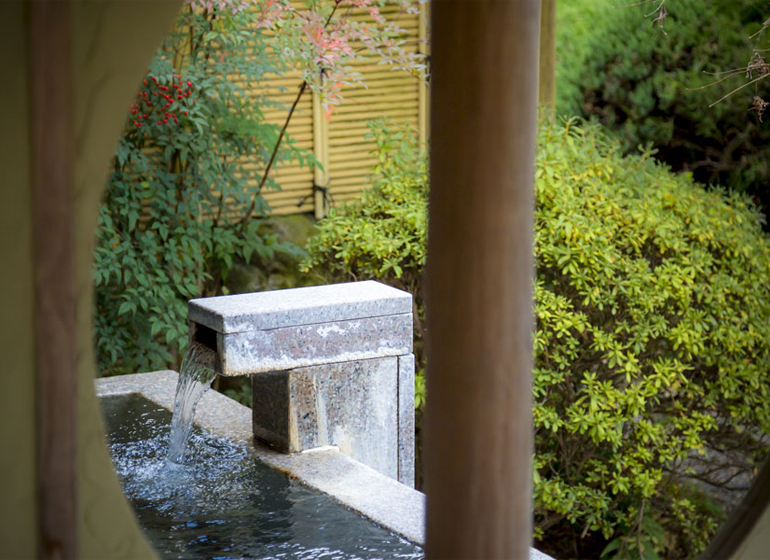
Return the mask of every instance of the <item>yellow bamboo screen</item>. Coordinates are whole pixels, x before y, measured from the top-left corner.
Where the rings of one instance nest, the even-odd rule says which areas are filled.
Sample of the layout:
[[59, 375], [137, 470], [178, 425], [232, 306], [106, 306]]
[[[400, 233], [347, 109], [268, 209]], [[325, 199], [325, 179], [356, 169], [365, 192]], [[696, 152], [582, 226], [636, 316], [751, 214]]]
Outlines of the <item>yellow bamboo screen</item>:
[[[368, 133], [367, 121], [379, 117], [390, 117], [397, 123], [408, 122], [420, 130], [420, 139], [425, 140], [427, 124], [427, 108], [425, 87], [420, 78], [402, 71], [392, 70], [389, 65], [377, 64], [376, 59], [354, 64], [354, 69], [362, 74], [367, 88], [347, 88], [342, 91], [344, 101], [333, 109], [329, 120], [325, 117], [318, 98], [309, 90], [304, 94], [289, 125], [288, 133], [298, 146], [310, 150], [323, 165], [324, 169], [314, 172], [295, 163], [279, 165], [272, 173], [282, 191], [266, 190], [263, 194], [275, 214], [286, 214], [312, 212], [319, 218], [325, 212], [324, 198], [314, 185], [328, 189], [332, 202], [336, 204], [355, 198], [368, 184], [374, 159], [370, 152], [374, 147], [374, 142], [363, 138]], [[264, 112], [267, 121], [282, 126], [301, 83], [299, 76], [268, 79], [261, 87], [249, 92], [255, 100], [268, 99], [279, 103], [283, 108], [266, 108]], [[407, 32], [408, 50], [414, 52], [424, 52], [425, 27], [422, 14], [405, 14], [394, 7], [381, 10], [388, 20], [396, 21]], [[365, 11], [355, 10], [348, 17], [360, 20], [369, 20], [370, 16]]]
[[[312, 212], [314, 208], [313, 199], [313, 171], [307, 167], [301, 167], [295, 163], [288, 165], [278, 164], [271, 173], [277, 184], [281, 186], [282, 191], [267, 190], [263, 193], [275, 214], [284, 214]], [[270, 79], [260, 90], [254, 92], [253, 95], [262, 99], [277, 102], [279, 106], [270, 108], [263, 106], [265, 118], [270, 122], [282, 126], [295, 99], [301, 82], [299, 76]], [[290, 122], [287, 133], [297, 146], [314, 152], [312, 96], [306, 92], [300, 100]]]

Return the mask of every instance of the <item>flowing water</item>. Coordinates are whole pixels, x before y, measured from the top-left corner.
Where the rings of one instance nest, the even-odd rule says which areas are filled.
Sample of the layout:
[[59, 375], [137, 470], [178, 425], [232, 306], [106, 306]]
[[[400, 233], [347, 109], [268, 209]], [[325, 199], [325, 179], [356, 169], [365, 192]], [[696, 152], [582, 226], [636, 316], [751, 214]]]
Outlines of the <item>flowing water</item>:
[[186, 461], [182, 464], [166, 461], [170, 419], [169, 412], [138, 394], [101, 398], [113, 461], [125, 492], [136, 512], [141, 526], [162, 558], [241, 558], [314, 560], [327, 559], [355, 560], [362, 559], [422, 559], [421, 548], [379, 527], [321, 494], [305, 487], [257, 460], [250, 449], [195, 429], [191, 432]]
[[180, 370], [179, 379], [176, 390], [167, 459], [170, 463], [183, 464], [188, 442], [192, 429], [196, 406], [205, 392], [209, 389], [216, 375], [215, 371], [206, 365], [211, 362], [212, 351], [199, 343], [193, 342], [183, 360]]

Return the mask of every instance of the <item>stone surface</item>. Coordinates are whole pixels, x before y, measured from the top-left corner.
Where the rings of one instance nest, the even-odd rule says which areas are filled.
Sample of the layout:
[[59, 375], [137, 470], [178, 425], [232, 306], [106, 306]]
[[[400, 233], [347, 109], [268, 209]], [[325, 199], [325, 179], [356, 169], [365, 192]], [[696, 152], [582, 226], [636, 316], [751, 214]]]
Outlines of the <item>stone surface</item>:
[[399, 477], [399, 461], [398, 358], [391, 357], [300, 368], [287, 371], [256, 374], [252, 376], [253, 414], [253, 432], [258, 439], [283, 452], [297, 452], [330, 445], [336, 446], [343, 453], [394, 479]]
[[306, 484], [323, 492], [350, 508], [361, 513], [374, 522], [418, 544], [423, 544], [425, 539], [425, 495], [333, 450], [321, 452], [271, 456], [263, 458], [266, 463], [298, 478]]
[[229, 376], [290, 369], [328, 363], [332, 363], [408, 354], [412, 349], [412, 313], [400, 314], [303, 325], [265, 330], [256, 330], [227, 334], [216, 334], [219, 360], [217, 371], [223, 375]]
[[[283, 454], [259, 445], [254, 445], [251, 450], [258, 459], [296, 479], [301, 483], [325, 494], [383, 527], [419, 544], [424, 544], [425, 495], [394, 480], [334, 450], [309, 453]], [[251, 444], [251, 410], [215, 391], [208, 391], [198, 404], [195, 422], [200, 428], [238, 443]], [[165, 408], [172, 410], [178, 374], [171, 371], [156, 372], [97, 379], [95, 385], [97, 396], [137, 393]], [[551, 557], [531, 548], [529, 560], [553, 560]]]
[[414, 408], [415, 398], [414, 388], [415, 358], [413, 354], [398, 357], [398, 408], [399, 412], [398, 427], [399, 434], [398, 439], [398, 481], [410, 487], [414, 487], [415, 479], [415, 412]]
[[299, 325], [342, 321], [354, 319], [412, 313], [412, 296], [408, 293], [374, 281], [359, 282], [307, 287], [283, 290], [198, 299], [191, 300], [188, 305], [188, 319], [223, 334], [274, 329]]

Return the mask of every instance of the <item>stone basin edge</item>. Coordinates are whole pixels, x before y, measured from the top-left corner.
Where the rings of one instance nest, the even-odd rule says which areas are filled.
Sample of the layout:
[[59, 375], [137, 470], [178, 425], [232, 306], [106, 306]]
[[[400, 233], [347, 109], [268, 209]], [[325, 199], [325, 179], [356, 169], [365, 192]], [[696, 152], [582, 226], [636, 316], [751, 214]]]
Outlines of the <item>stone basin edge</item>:
[[[332, 448], [293, 454], [283, 454], [256, 443], [253, 438], [251, 409], [211, 389], [203, 397], [197, 407], [195, 423], [199, 428], [247, 447], [259, 460], [295, 479], [303, 485], [327, 495], [339, 503], [362, 515], [378, 525], [420, 545], [425, 545], [425, 495], [388, 477]], [[172, 411], [178, 375], [175, 371], [166, 370], [101, 378], [94, 381], [97, 398], [137, 393], [164, 408]], [[529, 560], [554, 560], [551, 557], [531, 547]]]

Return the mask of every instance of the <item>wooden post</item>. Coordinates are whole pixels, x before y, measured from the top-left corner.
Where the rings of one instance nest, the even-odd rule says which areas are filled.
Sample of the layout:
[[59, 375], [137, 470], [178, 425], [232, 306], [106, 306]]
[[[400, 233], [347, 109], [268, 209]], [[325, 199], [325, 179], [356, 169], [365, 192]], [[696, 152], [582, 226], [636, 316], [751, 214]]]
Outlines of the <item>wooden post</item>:
[[527, 558], [531, 535], [531, 464], [532, 444], [531, 411], [533, 239], [534, 161], [537, 107], [537, 78], [540, 0], [445, 0], [432, 3], [431, 172], [428, 267], [426, 280], [428, 373], [425, 450], [425, 474], [427, 498], [427, 558]]
[[76, 334], [75, 323], [73, 155], [69, 1], [65, 0], [33, 0], [29, 6], [29, 71], [31, 83], [31, 107], [30, 122], [31, 136], [33, 224], [35, 272], [35, 329], [38, 423], [38, 468], [40, 539], [39, 555], [43, 558], [76, 558], [76, 388], [75, 365]]
[[540, 29], [539, 74], [539, 87], [538, 96], [540, 105], [547, 110], [554, 111], [556, 107], [556, 8], [557, 0], [542, 0], [541, 24]]

